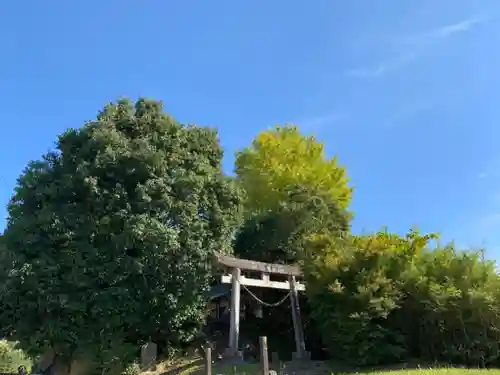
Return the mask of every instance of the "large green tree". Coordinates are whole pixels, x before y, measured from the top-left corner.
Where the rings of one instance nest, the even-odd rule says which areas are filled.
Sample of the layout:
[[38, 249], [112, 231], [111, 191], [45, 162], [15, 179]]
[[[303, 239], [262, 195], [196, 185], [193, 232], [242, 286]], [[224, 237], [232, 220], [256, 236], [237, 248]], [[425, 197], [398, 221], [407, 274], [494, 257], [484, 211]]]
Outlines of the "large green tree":
[[[5, 245], [3, 235], [0, 235], [0, 299], [7, 289], [7, 281], [9, 273], [12, 268], [13, 257], [11, 251], [10, 253]], [[0, 325], [0, 337], [4, 338], [4, 337], [8, 336], [12, 329], [10, 325], [10, 319], [4, 319]], [[4, 311], [4, 314], [8, 313], [8, 311]]]
[[[349, 229], [349, 214], [326, 192], [318, 192], [306, 187], [297, 186], [289, 189], [286, 201], [281, 202], [277, 208], [267, 213], [249, 218], [238, 234], [235, 241], [235, 252], [239, 257], [273, 263], [300, 264], [307, 255], [305, 251], [309, 238], [317, 233], [335, 233], [340, 236]], [[242, 330], [248, 333], [247, 339], [253, 339], [257, 345], [259, 335], [269, 335], [269, 350], [280, 352], [286, 358], [294, 349], [293, 329], [289, 303], [284, 303], [271, 308], [263, 307], [263, 313], [266, 319], [253, 319], [247, 318], [242, 324]], [[308, 349], [318, 351], [319, 335], [310, 323], [310, 312], [305, 300], [301, 297], [301, 308]], [[258, 288], [252, 291], [263, 301], [278, 301], [282, 299], [285, 293], [277, 289]]]
[[307, 187], [311, 191], [324, 191], [343, 209], [347, 208], [351, 200], [352, 192], [345, 168], [338, 164], [336, 157], [328, 158], [325, 153], [324, 144], [314, 137], [303, 135], [298, 127], [287, 125], [261, 132], [253, 141], [251, 146], [246, 148], [238, 153], [236, 159], [236, 173], [240, 182], [247, 192], [247, 209], [251, 212], [261, 213], [276, 209], [280, 204], [288, 200], [290, 188], [297, 186]]
[[[296, 263], [303, 259], [304, 253], [304, 241], [313, 234], [325, 231], [339, 234], [349, 229], [350, 214], [347, 210], [352, 194], [345, 168], [338, 164], [336, 158], [327, 158], [323, 144], [314, 137], [303, 135], [298, 127], [287, 125], [261, 132], [253, 141], [251, 145], [237, 154], [236, 161], [236, 172], [238, 181], [247, 193], [246, 206], [247, 219], [235, 242], [235, 252], [239, 257], [274, 263]], [[279, 350], [284, 348], [283, 342], [293, 342], [290, 314], [288, 304], [284, 304], [271, 310], [263, 309], [267, 319], [257, 322], [263, 334], [271, 332], [269, 345], [272, 350]], [[309, 312], [302, 300], [304, 323], [308, 344], [318, 341], [309, 322]], [[270, 289], [255, 291], [265, 301], [274, 301], [282, 299], [282, 292]], [[254, 332], [257, 339], [257, 329], [251, 328], [249, 332]]]
[[372, 235], [338, 237], [327, 233], [313, 236], [307, 245], [315, 249], [314, 254], [304, 264], [305, 279], [307, 283], [307, 294], [313, 318], [333, 356], [340, 360], [363, 365], [380, 365], [414, 360], [473, 366], [498, 366], [500, 362], [500, 279], [494, 263], [484, 260], [480, 251], [457, 251], [453, 245], [431, 247], [431, 241], [438, 239], [435, 234], [424, 235], [414, 230], [403, 237], [384, 231]]
[[270, 212], [249, 218], [238, 233], [235, 242], [235, 251], [238, 257], [272, 263], [294, 264], [301, 261], [305, 254], [304, 244], [311, 235], [325, 231], [340, 234], [349, 230], [350, 214], [344, 209], [326, 192], [317, 191], [301, 186], [290, 187], [286, 199]]
[[13, 326], [12, 334], [29, 353], [37, 354], [46, 347], [52, 347], [64, 361], [80, 356], [93, 356], [100, 366], [111, 366], [113, 358], [126, 363], [129, 346], [135, 351], [141, 343], [150, 339], [173, 348], [193, 338], [204, 318], [205, 294], [210, 282], [210, 271], [206, 263], [214, 251], [229, 252], [232, 238], [240, 218], [240, 191], [221, 171], [222, 150], [215, 130], [196, 126], [183, 126], [163, 112], [161, 103], [142, 99], [134, 104], [126, 100], [107, 105], [97, 118], [78, 129], [70, 129], [58, 138], [56, 150], [29, 164], [21, 176], [9, 206], [9, 219], [4, 235], [6, 244], [16, 257], [1, 300], [2, 310], [0, 320]]

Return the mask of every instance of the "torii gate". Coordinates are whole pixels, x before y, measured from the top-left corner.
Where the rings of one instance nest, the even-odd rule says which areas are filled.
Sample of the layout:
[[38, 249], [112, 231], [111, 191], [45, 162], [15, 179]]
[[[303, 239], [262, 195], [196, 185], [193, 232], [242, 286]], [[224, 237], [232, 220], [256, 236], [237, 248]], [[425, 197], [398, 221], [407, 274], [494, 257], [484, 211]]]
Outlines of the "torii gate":
[[[222, 283], [231, 283], [231, 305], [230, 326], [228, 354], [234, 356], [238, 353], [239, 335], [240, 301], [240, 285], [290, 290], [290, 298], [292, 309], [292, 315], [296, 348], [296, 359], [302, 359], [306, 357], [305, 345], [299, 305], [298, 291], [305, 291], [305, 284], [296, 281], [296, 277], [302, 277], [302, 272], [299, 266], [280, 265], [236, 258], [215, 253], [215, 257], [216, 263], [232, 270], [231, 273], [222, 276]], [[252, 278], [248, 278], [241, 275], [241, 270], [257, 271], [261, 273], [261, 279]], [[284, 275], [288, 277], [288, 281], [271, 281], [269, 274]]]

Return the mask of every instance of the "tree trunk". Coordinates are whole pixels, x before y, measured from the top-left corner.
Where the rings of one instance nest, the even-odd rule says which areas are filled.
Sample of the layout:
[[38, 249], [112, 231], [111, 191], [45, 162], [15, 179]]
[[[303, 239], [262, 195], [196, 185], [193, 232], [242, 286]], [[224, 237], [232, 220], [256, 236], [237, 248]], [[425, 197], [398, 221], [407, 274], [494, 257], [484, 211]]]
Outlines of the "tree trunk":
[[55, 355], [54, 349], [50, 349], [44, 353], [33, 367], [32, 372], [38, 374], [45, 374], [48, 372], [54, 361]]
[[49, 375], [70, 375], [71, 369], [71, 362], [61, 357], [56, 355], [53, 362], [51, 371]]

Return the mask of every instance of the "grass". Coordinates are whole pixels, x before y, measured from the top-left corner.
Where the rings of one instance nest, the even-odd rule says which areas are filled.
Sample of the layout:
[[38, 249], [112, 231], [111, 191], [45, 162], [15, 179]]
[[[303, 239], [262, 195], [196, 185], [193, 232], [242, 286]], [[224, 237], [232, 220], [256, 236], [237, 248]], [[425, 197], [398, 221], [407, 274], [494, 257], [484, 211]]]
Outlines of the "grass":
[[[365, 375], [500, 375], [500, 370], [468, 369], [446, 368], [448, 369], [426, 369], [404, 370], [383, 371], [369, 372], [344, 373], [336, 372], [330, 372], [331, 375], [339, 375], [343, 374], [348, 375], [356, 375], [354, 374]], [[260, 375], [260, 370], [258, 365], [245, 365], [236, 367], [236, 372], [230, 367], [222, 367], [214, 366], [212, 373], [214, 375]], [[199, 368], [180, 372], [179, 375], [195, 375], [204, 374], [203, 368]], [[318, 375], [322, 375], [325, 373], [318, 373], [304, 371], [299, 374]]]
[[[302, 369], [296, 372], [284, 370], [281, 374], [296, 375], [353, 375], [357, 374], [362, 375], [500, 375], [500, 369], [474, 369], [454, 368], [450, 367], [448, 368], [421, 368], [417, 369], [364, 371], [354, 372], [340, 372], [322, 369], [316, 371], [316, 368]], [[205, 375], [203, 360], [199, 357], [186, 360], [160, 365], [154, 375]], [[212, 375], [261, 375], [260, 365], [256, 363], [251, 363], [234, 365], [215, 362], [212, 368]]]
[[[402, 365], [408, 368], [396, 367], [390, 367], [390, 369], [370, 370], [364, 370], [344, 372], [339, 370], [346, 367], [340, 367], [332, 362], [313, 362], [308, 365], [304, 364], [297, 369], [285, 368], [277, 373], [283, 375], [389, 375], [500, 375], [500, 369], [482, 369], [450, 367], [441, 366], [439, 367], [425, 366], [421, 364], [419, 368], [417, 363]], [[187, 357], [182, 357], [170, 362], [162, 362], [158, 364], [156, 371], [142, 374], [140, 375], [205, 375], [204, 362], [203, 358], [198, 355]], [[212, 367], [212, 375], [261, 375], [260, 364], [256, 363], [232, 364], [225, 362], [214, 361]], [[271, 365], [271, 369], [278, 370]]]
[[[260, 375], [260, 369], [258, 364], [237, 364], [239, 365], [219, 364], [215, 363], [212, 368], [212, 374], [215, 375], [236, 375]], [[199, 375], [204, 374], [204, 365], [199, 366], [187, 369], [178, 375]]]
[[[192, 357], [190, 358], [184, 358], [169, 362], [164, 362], [157, 365], [156, 371], [143, 373], [141, 375], [205, 375], [204, 366], [204, 360], [200, 357]], [[260, 368], [258, 364], [253, 363], [237, 364], [238, 365], [225, 364], [214, 362], [212, 369], [212, 375], [260, 375]]]
[[370, 372], [361, 372], [358, 374], [375, 375], [500, 375], [500, 370], [496, 369], [489, 370], [483, 369], [470, 369], [448, 368], [443, 368], [441, 369], [425, 369], [403, 370], [386, 371]]
[[[500, 370], [470, 369], [447, 368], [445, 369], [426, 369], [404, 370], [382, 371], [370, 372], [344, 373], [330, 372], [331, 375], [339, 375], [343, 374], [350, 375], [358, 374], [369, 375], [500, 375]], [[236, 375], [260, 375], [258, 366], [256, 367], [249, 367], [246, 369], [237, 369]], [[215, 375], [235, 375], [232, 369], [224, 371], [226, 369], [220, 369], [214, 368], [212, 373]], [[316, 374], [311, 371], [308, 375], [323, 375], [322, 373]], [[305, 371], [300, 374], [308, 374]], [[180, 373], [186, 375], [190, 373]]]

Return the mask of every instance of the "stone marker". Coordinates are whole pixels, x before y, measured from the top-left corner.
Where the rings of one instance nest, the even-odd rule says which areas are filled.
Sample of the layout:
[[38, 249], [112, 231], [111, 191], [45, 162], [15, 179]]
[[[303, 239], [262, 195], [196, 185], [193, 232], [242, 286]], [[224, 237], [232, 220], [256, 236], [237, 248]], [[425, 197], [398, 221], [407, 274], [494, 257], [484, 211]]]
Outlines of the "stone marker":
[[148, 342], [141, 347], [141, 370], [144, 371], [153, 370], [153, 372], [156, 368], [157, 352], [157, 344], [150, 342]]
[[276, 352], [272, 352], [271, 355], [271, 361], [274, 365], [279, 364], [280, 360], [279, 362], [279, 354]]

